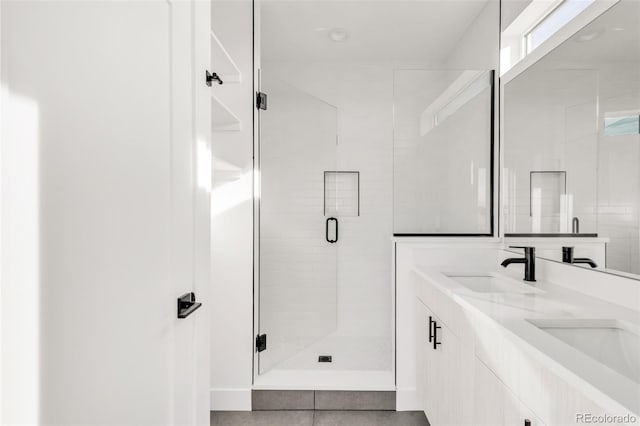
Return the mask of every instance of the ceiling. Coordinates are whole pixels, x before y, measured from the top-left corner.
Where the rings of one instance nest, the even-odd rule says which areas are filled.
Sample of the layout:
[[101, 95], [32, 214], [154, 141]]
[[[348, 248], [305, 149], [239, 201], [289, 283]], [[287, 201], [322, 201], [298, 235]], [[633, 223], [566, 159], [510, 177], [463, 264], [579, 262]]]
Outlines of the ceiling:
[[[444, 60], [489, 0], [397, 0], [393, 1], [375, 0], [262, 0], [261, 5], [261, 52], [263, 60], [326, 61], [361, 60], [407, 60], [435, 64]], [[334, 28], [346, 30], [349, 36], [345, 42], [336, 42], [329, 39], [329, 31]]]

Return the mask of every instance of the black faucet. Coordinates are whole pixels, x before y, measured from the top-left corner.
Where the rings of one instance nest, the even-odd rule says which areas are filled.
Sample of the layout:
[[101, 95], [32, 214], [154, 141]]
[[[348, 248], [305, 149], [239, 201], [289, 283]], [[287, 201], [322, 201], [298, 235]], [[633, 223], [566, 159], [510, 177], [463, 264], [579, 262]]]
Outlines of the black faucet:
[[574, 247], [568, 247], [564, 246], [566, 247], [562, 247], [562, 261], [566, 263], [573, 264], [587, 264], [593, 268], [597, 268], [597, 264], [593, 260], [589, 258], [574, 258]]
[[521, 264], [520, 263], [524, 264], [524, 281], [534, 282], [536, 281], [535, 276], [535, 247], [510, 246], [510, 248], [520, 248], [524, 249], [524, 258], [508, 258], [504, 260], [501, 264], [501, 266], [506, 267], [513, 263]]

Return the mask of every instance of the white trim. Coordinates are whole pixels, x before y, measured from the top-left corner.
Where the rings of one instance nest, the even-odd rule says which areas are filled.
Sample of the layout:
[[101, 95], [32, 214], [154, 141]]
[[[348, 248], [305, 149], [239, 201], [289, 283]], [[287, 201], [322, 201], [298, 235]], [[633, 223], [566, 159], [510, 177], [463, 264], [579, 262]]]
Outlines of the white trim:
[[396, 391], [396, 411], [423, 411], [424, 407], [422, 405], [417, 393], [416, 388], [398, 388]]
[[251, 411], [252, 407], [251, 396], [251, 388], [231, 388], [229, 389], [213, 388], [210, 391], [210, 411]]

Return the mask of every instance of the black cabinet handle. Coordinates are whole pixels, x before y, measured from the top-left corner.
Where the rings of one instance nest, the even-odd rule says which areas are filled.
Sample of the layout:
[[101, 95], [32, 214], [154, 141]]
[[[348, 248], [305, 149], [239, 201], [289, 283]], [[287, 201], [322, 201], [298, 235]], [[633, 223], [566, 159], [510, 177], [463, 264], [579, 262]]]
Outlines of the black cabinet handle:
[[[338, 240], [338, 222], [337, 218], [331, 217], [326, 219], [325, 237], [327, 242], [332, 243], [336, 243]], [[335, 239], [330, 239], [329, 234], [329, 223], [331, 222], [335, 222]]]
[[197, 302], [196, 301], [195, 293], [191, 292], [190, 293], [186, 293], [177, 299], [177, 316], [180, 320], [186, 318], [203, 305]]
[[433, 339], [433, 326], [434, 320], [433, 322], [432, 316], [429, 316], [429, 343], [431, 343]]
[[437, 334], [437, 330], [442, 328], [439, 326], [438, 326], [436, 321], [433, 321], [433, 350], [436, 350], [438, 345], [442, 344], [440, 343], [442, 342], [438, 342]]

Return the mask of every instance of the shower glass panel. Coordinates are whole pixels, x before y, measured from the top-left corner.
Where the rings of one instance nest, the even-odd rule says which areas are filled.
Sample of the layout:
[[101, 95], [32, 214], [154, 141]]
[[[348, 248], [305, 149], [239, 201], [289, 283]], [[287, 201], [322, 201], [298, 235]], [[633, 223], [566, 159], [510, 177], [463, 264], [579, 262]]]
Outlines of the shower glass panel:
[[325, 188], [325, 172], [336, 170], [337, 111], [335, 107], [263, 71], [261, 75], [261, 91], [268, 95], [268, 109], [259, 111], [259, 159], [261, 176], [259, 221], [259, 334], [267, 334], [267, 349], [259, 353], [258, 372], [263, 374], [271, 370], [293, 370], [318, 368], [318, 355], [305, 350], [324, 337], [335, 331], [337, 323], [337, 246], [339, 219], [325, 213], [325, 192], [338, 193], [338, 188]]
[[394, 75], [394, 235], [492, 235], [492, 166], [494, 109], [493, 84], [495, 73], [490, 70], [395, 70]]

